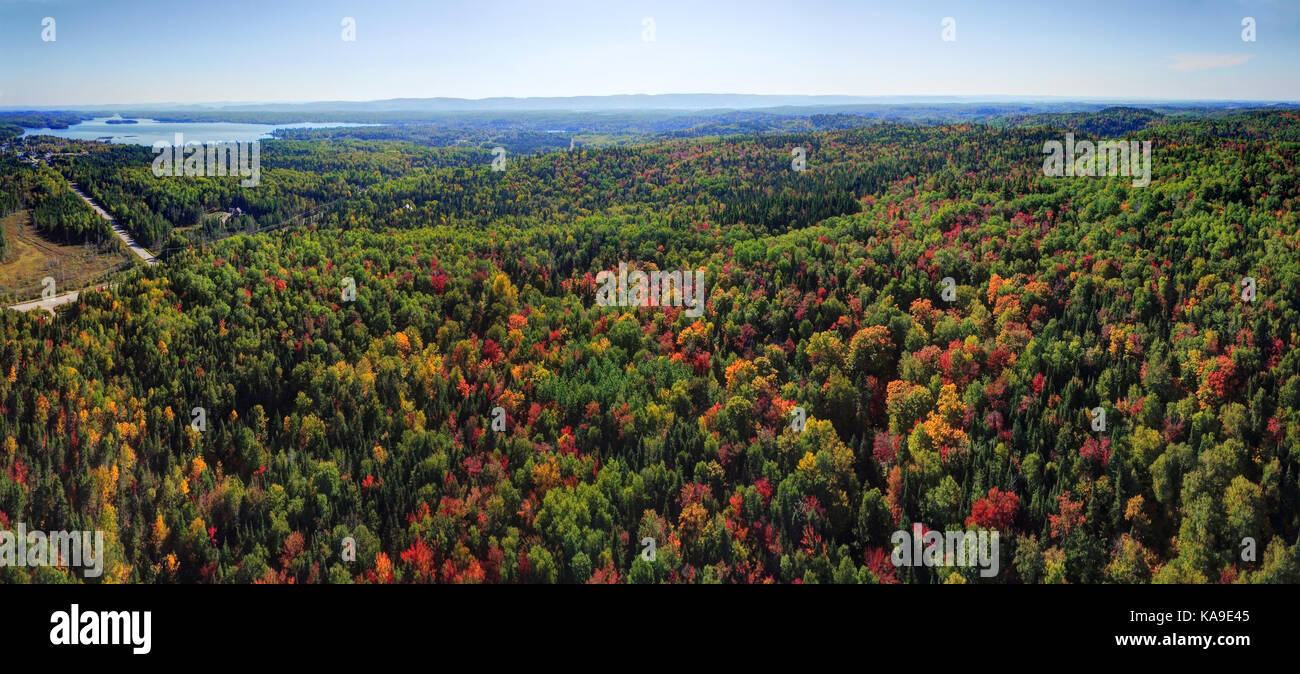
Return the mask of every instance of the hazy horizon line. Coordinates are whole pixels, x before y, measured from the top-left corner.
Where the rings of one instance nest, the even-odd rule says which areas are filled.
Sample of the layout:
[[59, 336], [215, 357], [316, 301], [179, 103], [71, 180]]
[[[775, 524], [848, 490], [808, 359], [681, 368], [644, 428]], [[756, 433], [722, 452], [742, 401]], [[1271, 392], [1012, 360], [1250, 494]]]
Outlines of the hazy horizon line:
[[307, 106], [381, 104], [391, 102], [450, 102], [471, 103], [547, 101], [642, 98], [655, 99], [702, 97], [724, 97], [758, 99], [839, 99], [839, 104], [846, 102], [916, 101], [921, 102], [1017, 103], [1038, 101], [1090, 103], [1115, 102], [1140, 103], [1205, 103], [1300, 104], [1300, 100], [1280, 98], [1181, 98], [1114, 96], [1073, 96], [1054, 94], [858, 94], [762, 94], [727, 92], [672, 92], [658, 94], [636, 93], [601, 94], [575, 94], [559, 96], [492, 96], [475, 98], [452, 96], [407, 96], [365, 99], [335, 99], [212, 101], [137, 101], [125, 103], [71, 103], [36, 105], [14, 104], [0, 106], [3, 111], [53, 111], [82, 109], [148, 107], [152, 108], [183, 107], [226, 108], [236, 106]]

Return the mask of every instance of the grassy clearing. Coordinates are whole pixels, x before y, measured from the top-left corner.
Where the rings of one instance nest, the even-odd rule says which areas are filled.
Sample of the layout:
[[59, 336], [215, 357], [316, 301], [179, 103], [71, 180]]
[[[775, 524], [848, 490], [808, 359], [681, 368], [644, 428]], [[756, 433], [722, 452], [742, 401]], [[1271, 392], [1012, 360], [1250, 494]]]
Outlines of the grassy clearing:
[[23, 210], [11, 214], [0, 221], [8, 241], [8, 253], [0, 265], [0, 300], [9, 303], [37, 298], [41, 295], [42, 279], [47, 276], [55, 279], [57, 292], [82, 288], [100, 280], [108, 271], [129, 265], [131, 261], [115, 238], [112, 249], [98, 250], [93, 246], [57, 243], [40, 236], [32, 226], [30, 210]]

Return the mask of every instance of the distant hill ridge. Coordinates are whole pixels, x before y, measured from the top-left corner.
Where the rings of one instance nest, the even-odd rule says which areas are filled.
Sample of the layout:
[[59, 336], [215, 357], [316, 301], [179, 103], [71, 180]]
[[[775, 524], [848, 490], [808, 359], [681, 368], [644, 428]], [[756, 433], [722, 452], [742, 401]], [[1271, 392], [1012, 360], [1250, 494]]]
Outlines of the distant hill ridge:
[[[1279, 103], [1218, 101], [1162, 101], [1041, 96], [884, 96], [721, 94], [635, 94], [556, 97], [497, 97], [474, 99], [448, 97], [398, 98], [364, 101], [155, 103], [52, 106], [31, 107], [26, 110], [80, 110], [119, 111], [162, 110], [179, 112], [190, 111], [307, 112], [331, 111], [346, 112], [468, 112], [514, 111], [576, 111], [581, 112], [651, 110], [730, 110], [766, 108], [934, 105], [938, 106], [1007, 105], [1059, 106], [1067, 104], [1077, 106], [1074, 111], [1093, 112], [1105, 105], [1203, 107], [1268, 107]], [[1280, 103], [1286, 107], [1296, 107], [1296, 103]]]

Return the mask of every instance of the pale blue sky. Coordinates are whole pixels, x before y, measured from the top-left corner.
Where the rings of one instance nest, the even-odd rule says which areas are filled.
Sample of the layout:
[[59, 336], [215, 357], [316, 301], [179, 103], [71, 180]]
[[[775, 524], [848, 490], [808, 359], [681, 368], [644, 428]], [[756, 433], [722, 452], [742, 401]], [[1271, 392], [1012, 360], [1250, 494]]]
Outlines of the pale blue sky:
[[[401, 97], [567, 96], [636, 93], [730, 93], [884, 95], [1008, 95], [1174, 99], [1300, 100], [1300, 0], [1135, 0], [1043, 1], [701, 0], [678, 1], [555, 0], [0, 0], [0, 107], [172, 102], [366, 100]], [[1241, 20], [1255, 17], [1257, 41], [1243, 42]], [[956, 42], [941, 40], [943, 17], [956, 19]], [[356, 42], [342, 40], [342, 18], [356, 19]], [[42, 18], [55, 19], [55, 41], [42, 41]], [[643, 40], [643, 18], [654, 18], [654, 41]]]

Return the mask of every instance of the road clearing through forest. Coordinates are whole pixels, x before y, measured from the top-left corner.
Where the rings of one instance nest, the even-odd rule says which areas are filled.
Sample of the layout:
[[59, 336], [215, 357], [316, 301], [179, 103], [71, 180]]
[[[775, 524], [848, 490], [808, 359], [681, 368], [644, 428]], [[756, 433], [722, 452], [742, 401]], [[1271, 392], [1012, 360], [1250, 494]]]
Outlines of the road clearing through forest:
[[128, 249], [148, 265], [152, 266], [158, 264], [158, 259], [146, 249], [138, 244], [134, 239], [114, 218], [87, 195], [81, 191], [75, 183], [69, 181], [69, 185], [73, 192], [77, 195], [105, 220], [109, 222], [115, 234], [121, 239]]
[[[157, 265], [160, 261], [146, 249], [138, 244], [134, 239], [115, 219], [90, 197], [81, 191], [77, 185], [69, 181], [69, 185], [72, 191], [84, 201], [98, 214], [109, 223], [113, 231], [132, 253], [149, 266]], [[79, 290], [66, 292], [52, 297], [39, 299], [8, 306], [7, 308], [18, 311], [45, 310], [55, 315], [54, 308], [77, 300], [81, 292], [104, 287], [107, 284], [97, 284]]]

